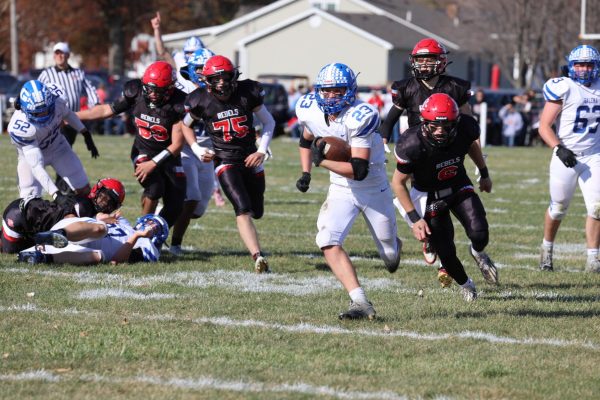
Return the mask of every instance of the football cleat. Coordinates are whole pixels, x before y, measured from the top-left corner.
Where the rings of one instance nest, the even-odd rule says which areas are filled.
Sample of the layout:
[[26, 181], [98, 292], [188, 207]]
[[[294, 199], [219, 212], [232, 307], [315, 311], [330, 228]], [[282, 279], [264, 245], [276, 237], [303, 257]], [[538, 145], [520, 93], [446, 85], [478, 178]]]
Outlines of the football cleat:
[[361, 319], [366, 318], [369, 320], [374, 320], [376, 316], [376, 312], [371, 302], [367, 302], [361, 303], [351, 301], [348, 311], [340, 313], [339, 316], [339, 320], [352, 319]]
[[57, 248], [65, 248], [68, 244], [68, 240], [65, 235], [66, 234], [64, 230], [56, 230], [54, 231], [40, 232], [34, 235], [34, 240], [35, 244], [40, 245], [51, 245]]
[[171, 245], [168, 251], [174, 256], [178, 257], [183, 255], [183, 251], [180, 245]]
[[554, 249], [543, 246], [542, 245], [540, 261], [540, 267], [539, 265], [540, 270], [545, 271], [553, 271], [553, 250]]
[[586, 265], [586, 271], [589, 272], [596, 273], [600, 273], [600, 260], [594, 256], [589, 258], [588, 259]]
[[468, 302], [472, 302], [476, 300], [477, 298], [477, 293], [476, 288], [473, 282], [469, 279], [467, 283], [469, 284], [465, 287], [461, 287], [461, 291], [463, 296], [463, 299]]
[[265, 257], [261, 256], [258, 256], [255, 262], [255, 272], [260, 274], [263, 273], [269, 273], [270, 271], [268, 263]]
[[423, 244], [423, 255], [426, 263], [430, 265], [434, 264], [437, 259], [437, 254], [433, 247], [426, 238]]
[[480, 252], [474, 256], [472, 247], [470, 247], [469, 251], [479, 268], [486, 282], [490, 284], [498, 284], [498, 276], [497, 269], [493, 262], [488, 255], [484, 252]]
[[51, 257], [45, 254], [38, 250], [33, 251], [23, 251], [19, 252], [17, 260], [19, 262], [23, 262], [31, 264], [50, 263], [51, 261]]
[[453, 280], [447, 272], [443, 267], [439, 267], [437, 275], [438, 281], [439, 281], [442, 288], [446, 288], [451, 286]]

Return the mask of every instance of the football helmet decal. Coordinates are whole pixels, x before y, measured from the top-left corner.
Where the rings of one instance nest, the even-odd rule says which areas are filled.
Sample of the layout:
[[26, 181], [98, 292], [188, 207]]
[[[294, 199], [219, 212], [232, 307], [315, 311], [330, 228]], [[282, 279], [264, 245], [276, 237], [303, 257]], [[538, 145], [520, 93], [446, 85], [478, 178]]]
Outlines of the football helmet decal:
[[[567, 58], [568, 64], [568, 77], [584, 85], [589, 85], [598, 79], [600, 72], [600, 54], [596, 48], [588, 45], [580, 45], [573, 49]], [[588, 63], [593, 65], [591, 69], [575, 71], [575, 64], [580, 64], [582, 63]]]
[[145, 230], [149, 227], [153, 229], [152, 242], [155, 246], [160, 246], [167, 240], [169, 233], [169, 228], [167, 223], [160, 215], [156, 214], [148, 214], [137, 219], [134, 230], [141, 231]]
[[37, 80], [30, 80], [25, 83], [20, 91], [19, 100], [20, 109], [24, 112], [28, 121], [41, 126], [46, 125], [52, 118], [54, 114], [56, 96], [41, 82]]
[[144, 96], [146, 100], [151, 107], [155, 107], [159, 106], [167, 101], [175, 89], [175, 73], [173, 67], [168, 63], [164, 61], [158, 61], [153, 63], [146, 69], [142, 78]]
[[[326, 114], [336, 114], [355, 101], [357, 88], [356, 75], [347, 65], [340, 63], [330, 63], [321, 68], [317, 77], [315, 85], [315, 95], [317, 103], [322, 112]], [[337, 88], [346, 89], [342, 92], [335, 93], [330, 89]]]
[[187, 67], [189, 79], [196, 84], [200, 86], [205, 86], [205, 84], [202, 80], [202, 71], [206, 63], [209, 59], [215, 55], [212, 51], [206, 48], [197, 49], [188, 59]]
[[435, 93], [426, 99], [421, 108], [422, 132], [427, 141], [434, 147], [445, 147], [451, 144], [455, 139], [457, 132], [457, 126], [459, 119], [459, 111], [457, 103], [448, 95], [443, 93]]
[[[118, 179], [112, 178], [105, 178], [99, 180], [92, 188], [88, 197], [91, 199], [97, 212], [100, 212], [109, 214], [121, 207], [125, 198], [125, 190], [123, 184]], [[108, 198], [103, 198], [99, 193], [105, 193]]]
[[448, 65], [447, 56], [448, 52], [443, 45], [434, 39], [430, 38], [426, 38], [418, 42], [414, 47], [409, 58], [413, 75], [416, 79], [428, 80], [443, 73]]
[[202, 71], [203, 78], [205, 81], [210, 92], [224, 98], [228, 98], [234, 91], [237, 85], [237, 80], [239, 76], [239, 72], [228, 58], [220, 55], [215, 55], [207, 60]]

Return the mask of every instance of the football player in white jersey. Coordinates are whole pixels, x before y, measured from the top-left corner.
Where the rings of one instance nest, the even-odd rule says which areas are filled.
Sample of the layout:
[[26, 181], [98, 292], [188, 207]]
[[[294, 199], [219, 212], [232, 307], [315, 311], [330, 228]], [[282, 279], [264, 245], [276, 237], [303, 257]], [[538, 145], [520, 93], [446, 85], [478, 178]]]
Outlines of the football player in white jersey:
[[[351, 301], [349, 310], [340, 314], [339, 319], [374, 318], [376, 313], [359, 282], [355, 269], [343, 247], [344, 241], [358, 215], [362, 213], [373, 237], [379, 253], [389, 272], [395, 272], [399, 265], [402, 243], [396, 235], [397, 227], [391, 192], [386, 173], [384, 145], [378, 130], [380, 123], [379, 113], [374, 106], [357, 99], [356, 94], [357, 86], [355, 73], [347, 66], [339, 62], [323, 66], [318, 75], [314, 93], [306, 94], [297, 101], [296, 110], [299, 122], [303, 127], [303, 133], [300, 138], [300, 160], [303, 173], [296, 185], [300, 191], [307, 192], [310, 183], [312, 163], [330, 170], [330, 184], [328, 196], [321, 208], [317, 223], [318, 231], [316, 242], [323, 252], [328, 265], [350, 295]], [[316, 146], [316, 137], [334, 136], [347, 141], [351, 147], [351, 159], [346, 162], [335, 161], [324, 159], [322, 146]]]
[[129, 221], [117, 214], [116, 218], [105, 214], [102, 219], [86, 218], [67, 218], [60, 221], [53, 226], [51, 231], [39, 233], [35, 235], [36, 246], [20, 251], [18, 260], [34, 264], [41, 263], [96, 264], [104, 262], [119, 263], [127, 262], [131, 263], [144, 261], [149, 262], [157, 262], [160, 254], [158, 248], [166, 240], [169, 230], [167, 223], [163, 218], [155, 214], [149, 214], [138, 219], [135, 227], [130, 226]]
[[30, 80], [23, 85], [16, 103], [16, 109], [7, 127], [12, 143], [16, 146], [18, 161], [18, 175], [19, 195], [22, 199], [31, 196], [41, 196], [43, 189], [60, 203], [70, 201], [67, 196], [62, 195], [45, 169], [45, 165], [52, 165], [55, 170], [77, 194], [86, 195], [90, 190], [87, 176], [81, 161], [71, 148], [65, 137], [61, 133], [61, 126], [64, 119], [80, 133], [87, 130], [75, 113], [68, 108], [66, 102], [61, 96], [61, 91], [56, 85], [50, 84], [46, 85], [36, 80]]
[[[577, 184], [582, 192], [587, 211], [586, 226], [587, 261], [586, 271], [600, 273], [600, 262], [598, 258], [598, 249], [600, 245], [600, 82], [600, 54], [593, 46], [581, 45], [572, 50], [568, 57], [568, 77], [551, 78], [544, 85], [543, 92], [546, 102], [540, 118], [539, 132], [542, 139], [553, 151], [549, 173], [550, 203], [545, 215], [544, 234], [541, 253], [540, 270], [553, 271], [553, 245], [560, 224], [567, 212]], [[551, 128], [556, 119], [556, 132]]]

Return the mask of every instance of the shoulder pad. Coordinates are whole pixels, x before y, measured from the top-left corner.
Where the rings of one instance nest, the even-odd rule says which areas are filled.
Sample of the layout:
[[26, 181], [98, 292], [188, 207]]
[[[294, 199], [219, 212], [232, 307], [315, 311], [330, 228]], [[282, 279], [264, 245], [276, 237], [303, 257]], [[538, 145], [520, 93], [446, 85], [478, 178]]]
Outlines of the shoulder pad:
[[301, 122], [306, 122], [309, 118], [310, 110], [313, 109], [313, 106], [316, 107], [316, 100], [314, 92], [310, 92], [300, 97], [296, 103], [295, 109], [297, 118]]
[[201, 98], [203, 97], [203, 93], [207, 90], [203, 88], [198, 88], [193, 91], [187, 95], [185, 102], [185, 107], [188, 112], [195, 109], [201, 102]]
[[25, 114], [22, 111], [18, 110], [14, 112], [8, 125], [7, 130], [13, 140], [19, 144], [24, 145], [31, 144], [35, 140], [35, 136], [37, 131], [36, 127], [31, 123], [27, 121]]
[[140, 94], [142, 93], [142, 83], [140, 79], [134, 79], [136, 80], [131, 80], [125, 83], [124, 87], [123, 88], [123, 95], [125, 98], [132, 99], [136, 97]]
[[560, 77], [548, 80], [544, 85], [543, 90], [543, 94], [546, 101], [553, 101], [562, 100], [569, 91], [570, 85], [570, 78]]
[[420, 141], [418, 137], [420, 130], [420, 125], [416, 125], [406, 130], [402, 135], [402, 140], [398, 141], [394, 149], [394, 153], [397, 163], [402, 164], [408, 164], [414, 161], [418, 156], [420, 152]]
[[345, 120], [346, 127], [352, 132], [352, 136], [365, 136], [373, 132], [379, 128], [380, 119], [378, 110], [376, 109], [374, 105], [364, 102], [356, 102], [347, 112], [347, 117]]

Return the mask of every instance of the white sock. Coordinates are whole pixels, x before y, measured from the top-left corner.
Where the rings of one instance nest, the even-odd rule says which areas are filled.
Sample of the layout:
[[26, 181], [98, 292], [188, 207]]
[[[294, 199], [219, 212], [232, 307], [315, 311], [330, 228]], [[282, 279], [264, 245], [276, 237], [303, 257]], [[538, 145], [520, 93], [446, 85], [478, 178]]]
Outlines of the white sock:
[[588, 260], [592, 259], [597, 259], [598, 257], [599, 252], [598, 249], [593, 249], [595, 248], [589, 249], [588, 247], [587, 252], [587, 256]]
[[354, 303], [364, 303], [368, 302], [368, 300], [365, 293], [363, 288], [359, 286], [349, 292], [349, 295]]
[[548, 249], [552, 249], [553, 247], [553, 242], [548, 241], [544, 239], [543, 238], [542, 246]]
[[483, 253], [484, 253], [483, 251], [481, 252], [476, 251], [471, 244], [470, 249], [473, 256], [478, 256]]

